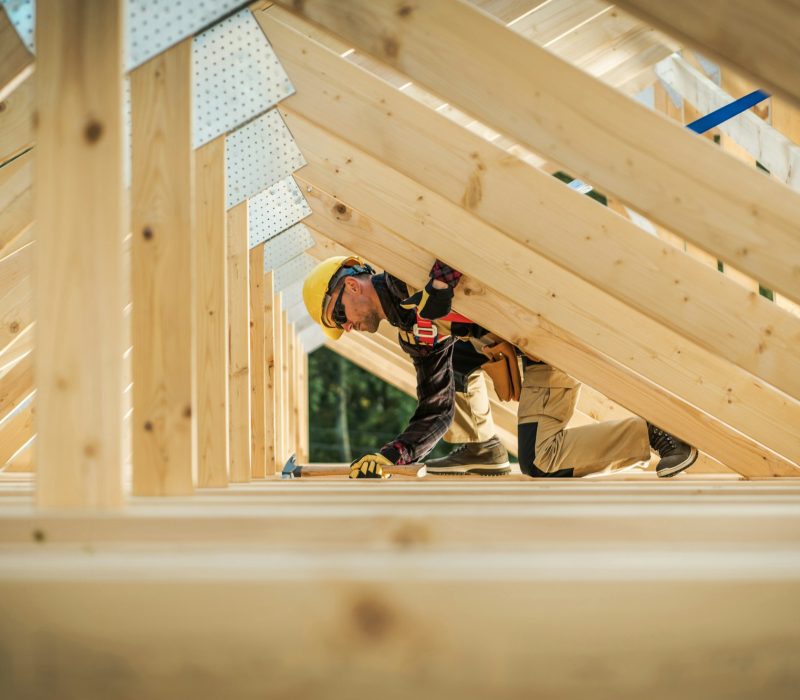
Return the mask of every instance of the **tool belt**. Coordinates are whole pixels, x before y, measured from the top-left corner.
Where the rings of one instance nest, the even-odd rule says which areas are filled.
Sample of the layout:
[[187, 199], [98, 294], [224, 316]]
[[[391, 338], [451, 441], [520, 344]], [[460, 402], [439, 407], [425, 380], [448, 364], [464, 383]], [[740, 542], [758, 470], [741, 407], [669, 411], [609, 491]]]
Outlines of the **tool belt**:
[[492, 336], [494, 343], [481, 348], [482, 352], [490, 359], [480, 367], [492, 380], [498, 398], [502, 401], [518, 401], [521, 393], [521, 377], [515, 349], [511, 343], [495, 336]]

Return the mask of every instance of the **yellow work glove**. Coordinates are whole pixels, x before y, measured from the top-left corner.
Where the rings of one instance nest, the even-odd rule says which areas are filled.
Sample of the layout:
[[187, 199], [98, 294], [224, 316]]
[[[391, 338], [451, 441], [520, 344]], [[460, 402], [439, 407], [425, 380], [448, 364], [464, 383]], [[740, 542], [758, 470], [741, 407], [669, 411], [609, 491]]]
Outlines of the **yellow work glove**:
[[388, 478], [383, 475], [383, 466], [391, 465], [393, 463], [380, 453], [371, 453], [353, 461], [350, 466], [351, 468], [349, 478]]

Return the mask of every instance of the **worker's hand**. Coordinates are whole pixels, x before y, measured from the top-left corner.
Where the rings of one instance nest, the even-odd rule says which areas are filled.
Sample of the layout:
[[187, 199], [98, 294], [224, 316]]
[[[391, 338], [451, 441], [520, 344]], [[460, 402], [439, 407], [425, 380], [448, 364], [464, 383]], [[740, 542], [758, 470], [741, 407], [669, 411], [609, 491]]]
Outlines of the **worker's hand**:
[[399, 303], [405, 309], [416, 309], [420, 317], [430, 320], [440, 319], [450, 313], [454, 293], [452, 288], [441, 282], [431, 279], [425, 287]]
[[383, 475], [383, 466], [392, 465], [391, 461], [380, 453], [371, 453], [353, 461], [350, 466], [351, 468], [349, 478], [388, 478]]

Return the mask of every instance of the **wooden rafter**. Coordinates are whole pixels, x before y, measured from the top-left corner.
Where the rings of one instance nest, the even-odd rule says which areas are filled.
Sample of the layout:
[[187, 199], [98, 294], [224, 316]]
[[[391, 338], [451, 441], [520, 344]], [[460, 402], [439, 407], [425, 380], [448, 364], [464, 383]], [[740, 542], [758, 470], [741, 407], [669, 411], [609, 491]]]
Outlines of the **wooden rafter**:
[[[800, 197], [735, 161], [705, 141], [667, 121], [503, 27], [461, 1], [432, 0], [400, 15], [390, 1], [352, 0], [348, 13], [339, 13], [333, 0], [308, 0], [300, 6], [281, 0], [280, 4], [297, 8], [304, 16], [323, 25], [475, 115], [494, 128], [513, 137], [543, 155], [571, 168], [576, 174], [635, 205], [643, 213], [771, 287], [800, 300], [800, 241], [796, 234], [796, 213]], [[689, 173], [686, 162], [694, 164]]]

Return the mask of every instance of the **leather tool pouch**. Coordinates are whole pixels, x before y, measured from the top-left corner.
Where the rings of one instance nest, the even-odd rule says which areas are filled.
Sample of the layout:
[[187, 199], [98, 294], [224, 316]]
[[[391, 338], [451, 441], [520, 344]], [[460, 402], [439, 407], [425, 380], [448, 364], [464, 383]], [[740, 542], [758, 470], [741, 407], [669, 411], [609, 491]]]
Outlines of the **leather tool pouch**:
[[497, 343], [482, 348], [482, 352], [490, 359], [480, 367], [491, 377], [498, 398], [502, 401], [519, 401], [521, 390], [521, 378], [515, 350], [512, 344], [499, 338]]

